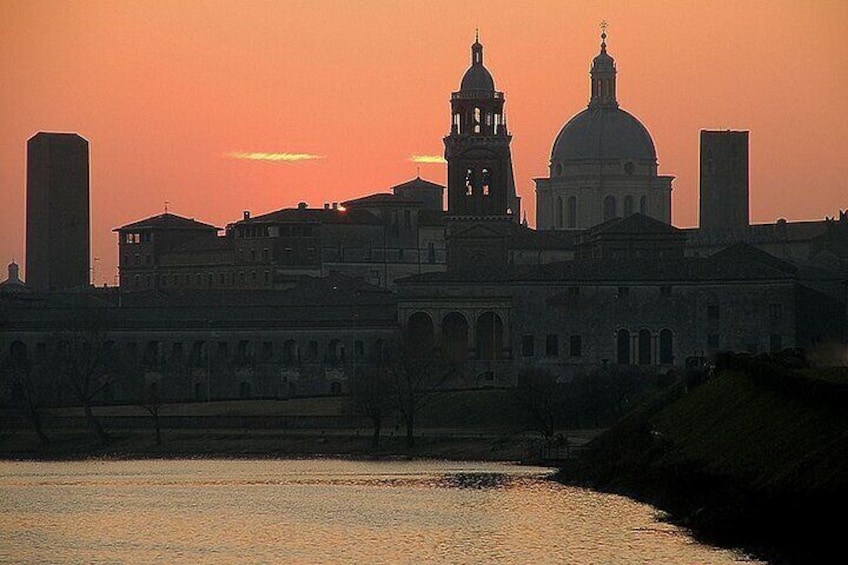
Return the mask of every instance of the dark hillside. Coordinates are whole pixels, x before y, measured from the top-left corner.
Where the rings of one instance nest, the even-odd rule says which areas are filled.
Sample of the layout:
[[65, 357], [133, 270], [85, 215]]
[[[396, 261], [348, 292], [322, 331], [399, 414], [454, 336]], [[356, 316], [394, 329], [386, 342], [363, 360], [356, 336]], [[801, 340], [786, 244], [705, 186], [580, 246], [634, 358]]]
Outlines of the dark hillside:
[[845, 400], [845, 381], [830, 374], [824, 379], [817, 375], [760, 366], [745, 366], [744, 370], [726, 371], [688, 393], [682, 384], [635, 412], [594, 441], [580, 467], [563, 470], [563, 480], [587, 483], [595, 488], [625, 493], [651, 502], [670, 512], [671, 517], [710, 541], [733, 546], [744, 546], [770, 558], [776, 563], [819, 563], [839, 537], [832, 517], [843, 515], [848, 489], [848, 404]]

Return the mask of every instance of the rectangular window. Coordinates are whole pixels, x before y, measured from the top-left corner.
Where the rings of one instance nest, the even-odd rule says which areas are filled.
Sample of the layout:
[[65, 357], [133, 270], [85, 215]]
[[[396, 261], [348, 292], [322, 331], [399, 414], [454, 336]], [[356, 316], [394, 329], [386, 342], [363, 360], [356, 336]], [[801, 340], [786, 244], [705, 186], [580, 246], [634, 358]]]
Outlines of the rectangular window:
[[534, 356], [534, 335], [522, 335], [522, 356], [526, 357], [530, 357]]
[[782, 335], [778, 334], [771, 334], [769, 339], [770, 347], [770, 352], [777, 352], [783, 349], [782, 339]]
[[709, 305], [707, 309], [708, 313], [708, 318], [712, 320], [717, 320], [720, 316], [719, 305]]
[[364, 345], [363, 341], [357, 339], [354, 343], [354, 349], [356, 358], [360, 358], [364, 356]]
[[217, 357], [220, 359], [226, 359], [229, 353], [228, 342], [218, 342], [217, 347]]
[[550, 334], [546, 336], [546, 356], [550, 357], [554, 357], [558, 356], [558, 335]]
[[318, 341], [310, 341], [308, 345], [308, 357], [311, 359], [316, 359], [318, 356]]
[[709, 334], [707, 340], [708, 344], [708, 348], [712, 350], [718, 350], [720, 347], [720, 340], [718, 334]]
[[629, 287], [618, 287], [617, 292], [617, 297], [620, 298], [627, 298], [629, 295]]
[[582, 335], [571, 335], [570, 338], [570, 355], [573, 357], [582, 357]]
[[263, 361], [269, 361], [273, 356], [273, 342], [265, 341], [262, 345], [262, 357]]
[[567, 295], [572, 297], [576, 297], [580, 295], [580, 287], [576, 286], [570, 286], [567, 291]]
[[774, 303], [769, 305], [769, 315], [770, 319], [774, 321], [782, 319], [783, 315], [783, 305], [779, 303]]

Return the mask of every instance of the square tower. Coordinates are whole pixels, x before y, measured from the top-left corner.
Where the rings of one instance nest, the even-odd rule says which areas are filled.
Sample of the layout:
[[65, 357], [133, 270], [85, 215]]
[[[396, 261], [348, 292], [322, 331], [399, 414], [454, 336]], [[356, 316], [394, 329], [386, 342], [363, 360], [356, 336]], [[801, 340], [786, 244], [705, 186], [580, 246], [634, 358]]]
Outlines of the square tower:
[[738, 231], [746, 228], [749, 224], [749, 131], [711, 131], [701, 130], [700, 135], [700, 228], [710, 230], [731, 230]]
[[34, 291], [49, 291], [64, 290], [88, 286], [90, 278], [89, 152], [88, 141], [74, 133], [52, 133], [40, 132], [28, 140], [27, 147], [26, 283]]

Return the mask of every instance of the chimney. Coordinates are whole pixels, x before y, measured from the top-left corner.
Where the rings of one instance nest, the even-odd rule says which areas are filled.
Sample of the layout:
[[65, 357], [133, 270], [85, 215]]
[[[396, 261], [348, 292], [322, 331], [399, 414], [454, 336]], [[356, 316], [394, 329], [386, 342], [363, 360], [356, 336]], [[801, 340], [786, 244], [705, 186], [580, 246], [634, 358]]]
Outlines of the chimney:
[[299, 202], [298, 205], [298, 210], [303, 210], [307, 209], [308, 205], [306, 202]]
[[330, 208], [330, 204], [326, 202], [325, 202], [323, 206], [324, 210], [329, 210]]
[[244, 212], [243, 210], [243, 220], [249, 220], [250, 218], [250, 211], [245, 210]]
[[338, 208], [338, 203], [336, 202], [332, 202], [332, 208], [333, 210], [337, 210]]

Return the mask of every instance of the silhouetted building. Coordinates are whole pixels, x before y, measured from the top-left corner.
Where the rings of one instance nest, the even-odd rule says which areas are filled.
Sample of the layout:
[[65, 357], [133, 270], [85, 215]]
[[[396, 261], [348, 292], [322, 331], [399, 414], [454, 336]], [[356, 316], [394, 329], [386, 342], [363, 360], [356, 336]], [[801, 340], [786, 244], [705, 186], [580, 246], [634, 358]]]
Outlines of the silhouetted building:
[[711, 131], [701, 130], [700, 135], [700, 221], [699, 225], [702, 230], [725, 230], [741, 232], [749, 225], [749, 178], [748, 131]]
[[306, 203], [256, 216], [245, 211], [241, 220], [228, 224], [221, 235], [216, 227], [172, 214], [162, 214], [118, 228], [121, 284], [125, 290], [166, 289], [257, 289], [288, 288], [292, 276], [322, 276], [342, 274], [382, 287], [391, 287], [396, 278], [445, 268], [444, 213], [441, 208], [443, 186], [417, 178], [392, 188], [393, 193], [379, 193], [320, 208], [309, 208]]
[[506, 265], [509, 260], [509, 237], [520, 216], [520, 200], [516, 194], [510, 148], [512, 137], [507, 128], [504, 111], [505, 94], [495, 90], [494, 79], [483, 63], [483, 47], [477, 38], [471, 48], [471, 65], [462, 78], [459, 91], [451, 94], [451, 132], [444, 139], [448, 173], [448, 217], [447, 230], [448, 264], [450, 269], [485, 268]]
[[[0, 293], [0, 353], [50, 358], [52, 335], [71, 320], [104, 319], [119, 361], [114, 389], [102, 400], [137, 399], [140, 383], [158, 382], [165, 396], [176, 399], [274, 397], [344, 391], [348, 377], [360, 368], [386, 360], [404, 332], [407, 344], [438, 350], [459, 367], [451, 386], [510, 385], [521, 369], [540, 366], [566, 378], [615, 364], [659, 371], [682, 365], [686, 357], [726, 351], [764, 352], [845, 339], [848, 268], [848, 214], [823, 221], [747, 225], [747, 132], [702, 132], [702, 228], [683, 230], [669, 224], [671, 177], [658, 177], [656, 154], [650, 135], [637, 119], [617, 107], [614, 63], [603, 41], [592, 68], [592, 95], [589, 107], [566, 124], [554, 144], [549, 178], [537, 180], [538, 231], [519, 223], [520, 207], [515, 191], [503, 97], [483, 63], [483, 46], [475, 40], [471, 65], [451, 99], [451, 132], [444, 139], [448, 173], [448, 211], [443, 211], [444, 187], [418, 178], [381, 192], [314, 209], [302, 204], [255, 216], [245, 211], [240, 219], [221, 228], [166, 212], [118, 228], [121, 289], [94, 289], [85, 293]], [[31, 153], [31, 180], [78, 177], [43, 174], [33, 156], [50, 156], [50, 137], [30, 141], [48, 147]], [[45, 207], [42, 215], [28, 215], [28, 231], [40, 224], [51, 240], [63, 238], [50, 224], [54, 208]], [[12, 266], [2, 291], [21, 288]], [[63, 151], [55, 150], [53, 171], [61, 171]], [[45, 264], [63, 266], [63, 257], [50, 257]]]
[[0, 282], [0, 292], [19, 292], [28, 290], [24, 282], [20, 278], [18, 264], [13, 261], [8, 266], [8, 275], [6, 280]]
[[29, 139], [27, 146], [27, 196], [26, 251], [27, 284], [33, 291], [48, 291], [81, 288], [89, 285], [90, 274], [89, 171], [89, 152], [87, 140], [76, 134], [41, 132]]
[[671, 223], [671, 204], [672, 176], [659, 176], [656, 150], [650, 134], [639, 120], [619, 107], [616, 92], [616, 68], [614, 60], [606, 51], [606, 34], [602, 33], [601, 53], [593, 59], [591, 71], [591, 97], [587, 108], [570, 119], [562, 128], [553, 145], [550, 160], [549, 178], [536, 178], [537, 230], [569, 230], [590, 228], [614, 218], [639, 213], [667, 223]]

